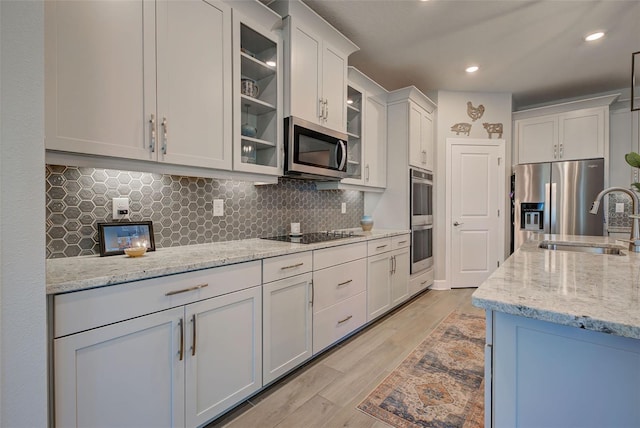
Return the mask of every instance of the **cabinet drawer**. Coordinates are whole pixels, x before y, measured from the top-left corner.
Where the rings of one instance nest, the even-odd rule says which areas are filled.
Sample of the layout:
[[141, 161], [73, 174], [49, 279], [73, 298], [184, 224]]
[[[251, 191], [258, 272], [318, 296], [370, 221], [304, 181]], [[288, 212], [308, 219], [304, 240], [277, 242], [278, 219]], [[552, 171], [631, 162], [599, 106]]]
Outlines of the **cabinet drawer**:
[[360, 242], [358, 243], [344, 245], [313, 251], [313, 266], [314, 270], [318, 270], [359, 259], [367, 257], [367, 242]]
[[372, 240], [367, 242], [368, 246], [367, 254], [370, 256], [383, 253], [392, 250], [392, 242], [391, 238], [385, 238], [381, 239]]
[[54, 337], [58, 337], [178, 306], [244, 289], [261, 284], [261, 261], [254, 261], [174, 275], [127, 283], [58, 295], [54, 295]]
[[430, 286], [434, 283], [434, 271], [435, 270], [431, 269], [416, 276], [412, 276], [409, 282], [409, 295], [411, 296], [416, 294]]
[[326, 309], [314, 315], [313, 330], [313, 353], [315, 354], [329, 346], [365, 324], [366, 320], [366, 292], [362, 292]]
[[392, 249], [394, 250], [402, 248], [405, 248], [410, 246], [410, 234], [403, 234], [405, 235], [401, 235], [392, 237]]
[[366, 259], [362, 259], [313, 272], [314, 300], [314, 314], [343, 300], [366, 290]]
[[306, 252], [298, 253], [270, 258], [263, 260], [263, 283], [266, 283], [304, 273], [312, 271], [312, 254], [311, 250]]

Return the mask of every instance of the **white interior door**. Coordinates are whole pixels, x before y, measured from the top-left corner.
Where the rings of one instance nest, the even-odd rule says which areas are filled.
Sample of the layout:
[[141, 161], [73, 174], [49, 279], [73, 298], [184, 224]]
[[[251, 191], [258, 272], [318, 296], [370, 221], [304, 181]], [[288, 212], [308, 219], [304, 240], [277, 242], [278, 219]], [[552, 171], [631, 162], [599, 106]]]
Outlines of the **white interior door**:
[[504, 219], [503, 206], [504, 186], [504, 140], [473, 140], [448, 139], [448, 148], [450, 153], [448, 169], [450, 178], [447, 187], [447, 195], [449, 211], [447, 231], [449, 238], [449, 252], [448, 263], [450, 267], [449, 283], [452, 288], [465, 287], [478, 287], [498, 266], [503, 254], [503, 231]]

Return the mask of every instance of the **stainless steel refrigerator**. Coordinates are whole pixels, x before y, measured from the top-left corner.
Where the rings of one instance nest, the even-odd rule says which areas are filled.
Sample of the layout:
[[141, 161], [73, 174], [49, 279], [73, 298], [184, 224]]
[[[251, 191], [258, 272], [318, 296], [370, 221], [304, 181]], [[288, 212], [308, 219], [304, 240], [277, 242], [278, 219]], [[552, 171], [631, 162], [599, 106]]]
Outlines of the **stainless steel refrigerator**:
[[604, 159], [593, 159], [592, 160], [570, 161], [519, 165], [515, 167], [514, 204], [514, 245], [516, 249], [534, 233], [542, 233], [603, 236], [603, 209], [596, 215], [589, 214], [589, 210], [593, 201], [600, 191], [604, 189]]

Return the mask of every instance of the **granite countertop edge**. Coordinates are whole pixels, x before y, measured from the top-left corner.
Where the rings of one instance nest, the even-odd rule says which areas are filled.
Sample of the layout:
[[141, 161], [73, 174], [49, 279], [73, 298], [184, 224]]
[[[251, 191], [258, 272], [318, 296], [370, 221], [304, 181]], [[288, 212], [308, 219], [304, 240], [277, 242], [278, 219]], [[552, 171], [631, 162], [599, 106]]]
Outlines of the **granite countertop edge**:
[[[627, 251], [622, 243], [612, 238], [559, 235], [540, 235], [527, 242], [519, 249], [475, 291], [472, 297], [472, 304], [483, 309], [609, 334], [640, 340], [640, 254]], [[582, 241], [587, 246], [623, 246], [626, 257], [547, 250], [537, 247], [543, 239], [568, 242]]]
[[72, 292], [188, 272], [296, 253], [385, 238], [410, 233], [410, 230], [389, 230], [381, 229], [368, 232], [357, 231], [358, 236], [311, 244], [292, 243], [266, 240], [258, 238], [234, 241], [229, 241], [163, 248], [147, 253], [142, 257], [130, 258], [124, 255], [119, 256], [101, 257], [97, 255], [55, 259], [48, 259], [46, 263], [47, 277], [46, 294], [51, 295]]

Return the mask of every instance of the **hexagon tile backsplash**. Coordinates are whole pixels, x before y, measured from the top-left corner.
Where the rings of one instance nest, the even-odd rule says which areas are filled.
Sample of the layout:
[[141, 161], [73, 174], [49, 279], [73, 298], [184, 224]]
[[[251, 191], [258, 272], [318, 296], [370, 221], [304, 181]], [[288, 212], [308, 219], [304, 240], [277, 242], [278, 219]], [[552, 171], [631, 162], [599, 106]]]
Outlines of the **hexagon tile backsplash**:
[[[153, 220], [156, 248], [280, 235], [288, 233], [291, 222], [300, 222], [302, 232], [358, 227], [364, 211], [364, 197], [362, 192], [340, 190], [318, 191], [313, 181], [280, 179], [278, 185], [255, 185], [250, 182], [244, 182], [92, 168], [46, 165], [46, 258], [54, 258], [98, 254], [97, 223], [112, 221], [112, 197], [128, 197], [130, 201], [130, 221]], [[213, 217], [213, 199], [224, 199], [224, 216]], [[347, 214], [341, 214], [341, 202], [347, 202]]]

